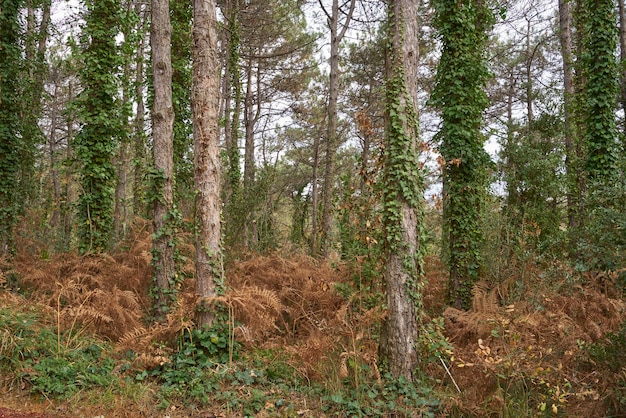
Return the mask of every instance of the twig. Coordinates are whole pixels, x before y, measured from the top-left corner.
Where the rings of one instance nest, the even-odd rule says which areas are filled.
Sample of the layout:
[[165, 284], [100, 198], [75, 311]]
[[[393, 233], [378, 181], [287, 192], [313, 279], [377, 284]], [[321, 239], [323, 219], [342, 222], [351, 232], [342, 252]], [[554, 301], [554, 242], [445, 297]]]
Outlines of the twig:
[[461, 393], [461, 391], [455, 380], [450, 372], [448, 367], [447, 366], [441, 356], [438, 356], [447, 373], [451, 379], [455, 386], [458, 392]]

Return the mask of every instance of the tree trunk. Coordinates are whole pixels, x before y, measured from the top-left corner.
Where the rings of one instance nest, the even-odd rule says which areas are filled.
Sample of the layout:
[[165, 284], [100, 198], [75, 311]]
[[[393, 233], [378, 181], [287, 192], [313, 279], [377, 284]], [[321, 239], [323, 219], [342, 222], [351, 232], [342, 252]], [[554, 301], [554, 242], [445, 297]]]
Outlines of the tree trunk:
[[151, 38], [152, 62], [154, 93], [154, 99], [152, 115], [153, 149], [155, 169], [160, 173], [154, 177], [155, 198], [153, 202], [154, 208], [154, 221], [153, 260], [155, 281], [157, 287], [156, 291], [155, 310], [157, 318], [161, 318], [168, 310], [172, 302], [171, 298], [175, 281], [174, 246], [173, 242], [176, 233], [173, 212], [174, 207], [173, 200], [173, 131], [174, 115], [172, 97], [171, 37], [172, 31], [169, 8], [169, 0], [152, 0]]
[[50, 229], [54, 234], [59, 222], [61, 199], [61, 192], [59, 178], [59, 173], [57, 169], [56, 155], [57, 151], [57, 140], [56, 136], [57, 126], [57, 120], [59, 116], [58, 104], [59, 86], [59, 82], [56, 78], [52, 80], [53, 84], [52, 102], [49, 116], [50, 120], [50, 126], [48, 138], [50, 165], [50, 171], [52, 179], [53, 193], [53, 206], [49, 224]]
[[253, 185], [255, 176], [255, 155], [254, 130], [257, 120], [257, 114], [254, 102], [254, 91], [252, 87], [254, 77], [253, 76], [254, 69], [251, 58], [249, 59], [245, 69], [246, 73], [246, 89], [244, 101], [244, 125], [245, 131], [244, 136], [245, 140], [244, 155], [244, 189], [247, 197]]
[[381, 340], [381, 346], [387, 356], [391, 373], [397, 377], [402, 376], [411, 380], [417, 367], [418, 357], [416, 346], [418, 335], [418, 316], [421, 310], [422, 266], [422, 255], [419, 231], [423, 213], [422, 193], [423, 185], [418, 159], [417, 78], [419, 48], [418, 35], [419, 31], [417, 3], [410, 0], [394, 0], [389, 3], [389, 41], [391, 45], [387, 60], [386, 79], [387, 84], [385, 165], [384, 170], [384, 222], [386, 231], [387, 249], [385, 268], [388, 313], [384, 332], [385, 340]]
[[624, 0], [618, 0], [619, 9], [619, 31], [620, 53], [620, 68], [621, 104], [625, 114], [623, 124], [623, 130], [626, 135], [626, 12], [624, 2]]
[[326, 163], [322, 193], [323, 201], [320, 244], [322, 256], [327, 256], [330, 248], [330, 237], [333, 220], [332, 200], [335, 178], [336, 155], [338, 146], [337, 131], [338, 117], [337, 108], [339, 89], [339, 46], [350, 23], [355, 6], [355, 0], [351, 0], [349, 11], [339, 32], [339, 0], [333, 0], [331, 15], [324, 10], [328, 18], [331, 32], [330, 53], [329, 95], [327, 111], [328, 121], [326, 136]]
[[529, 18], [527, 21], [526, 46], [526, 58], [525, 66], [526, 72], [526, 104], [527, 110], [528, 128], [531, 130], [534, 122], [533, 105], [533, 90], [532, 67], [532, 63], [534, 54], [531, 50], [531, 21]]
[[145, 172], [146, 158], [145, 117], [144, 94], [144, 69], [145, 29], [146, 16], [141, 4], [138, 2], [135, 9], [140, 21], [139, 30], [140, 37], [136, 55], [135, 89], [136, 109], [134, 128], [133, 151], [133, 155], [135, 162], [133, 166], [133, 216], [143, 216], [145, 211], [143, 187], [143, 177]]
[[311, 195], [311, 203], [312, 207], [311, 214], [311, 226], [310, 249], [310, 254], [315, 255], [319, 253], [319, 233], [318, 229], [319, 195], [319, 153], [321, 138], [321, 132], [317, 131], [314, 139], [313, 150], [312, 182]]
[[575, 133], [572, 110], [574, 94], [573, 61], [571, 31], [571, 14], [570, 3], [565, 0], [559, 0], [559, 13], [560, 35], [561, 52], [563, 63], [564, 85], [564, 110], [565, 150], [565, 162], [567, 179], [567, 193], [566, 197], [567, 201], [568, 227], [570, 230], [576, 228], [577, 194], [575, 190], [576, 186], [576, 168], [574, 162], [576, 160], [574, 144], [574, 139]]
[[[216, 284], [221, 283], [223, 279], [223, 262], [220, 244], [221, 236], [220, 167], [218, 114], [219, 92], [219, 69], [216, 28], [217, 20], [214, 0], [193, 0], [193, 64], [192, 87], [192, 105], [194, 130], [195, 172], [194, 178], [197, 191], [196, 206], [197, 219], [196, 246], [196, 267], [197, 295], [205, 301], [216, 295]], [[198, 327], [211, 326], [214, 316], [204, 302], [198, 308]]]

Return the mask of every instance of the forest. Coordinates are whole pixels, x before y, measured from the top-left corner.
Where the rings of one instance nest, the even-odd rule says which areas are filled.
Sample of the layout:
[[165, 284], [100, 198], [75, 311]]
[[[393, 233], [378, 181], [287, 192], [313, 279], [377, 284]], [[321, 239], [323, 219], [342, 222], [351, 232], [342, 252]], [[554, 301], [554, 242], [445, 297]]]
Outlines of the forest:
[[623, 0], [0, 0], [0, 417], [626, 417], [626, 11]]

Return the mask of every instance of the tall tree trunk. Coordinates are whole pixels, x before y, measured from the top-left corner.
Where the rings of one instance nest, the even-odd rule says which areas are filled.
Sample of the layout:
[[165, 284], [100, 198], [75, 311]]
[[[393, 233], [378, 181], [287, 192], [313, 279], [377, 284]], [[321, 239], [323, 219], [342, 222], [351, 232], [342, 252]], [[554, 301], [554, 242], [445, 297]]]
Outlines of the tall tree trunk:
[[122, 113], [119, 108], [117, 89], [118, 85], [119, 51], [116, 41], [120, 24], [120, 4], [115, 0], [88, 0], [86, 4], [87, 12], [83, 26], [82, 47], [78, 58], [84, 62], [98, 62], [98, 65], [85, 65], [80, 67], [79, 73], [83, 90], [80, 101], [77, 101], [78, 113], [82, 123], [81, 129], [74, 141], [76, 157], [80, 161], [81, 191], [79, 202], [79, 251], [84, 252], [99, 252], [107, 250], [110, 246], [113, 229], [113, 213], [115, 168], [111, 160], [117, 148], [120, 130], [127, 128], [120, 120]]
[[422, 307], [421, 293], [423, 284], [422, 257], [420, 230], [423, 214], [423, 181], [419, 167], [417, 99], [417, 78], [419, 47], [418, 4], [411, 0], [394, 0], [389, 3], [389, 41], [391, 45], [387, 60], [386, 79], [387, 86], [385, 163], [384, 172], [384, 220], [387, 243], [385, 273], [388, 313], [384, 334], [385, 339], [381, 341], [382, 352], [387, 355], [391, 373], [396, 377], [403, 376], [411, 381], [418, 365], [418, 353], [416, 347], [418, 335], [418, 316]]
[[[626, 12], [624, 2], [624, 0], [618, 0], [619, 10], [618, 8], [619, 18], [619, 31], [620, 53], [620, 75], [621, 97], [622, 108], [625, 113], [623, 124], [624, 135], [626, 135]], [[624, 146], [626, 147], [626, 142], [624, 142]]]
[[144, 59], [146, 36], [145, 37], [146, 17], [146, 12], [141, 3], [137, 2], [135, 6], [135, 10], [139, 20], [139, 42], [136, 53], [135, 89], [136, 111], [134, 124], [133, 153], [133, 157], [135, 161], [133, 165], [133, 201], [132, 203], [134, 216], [144, 216], [145, 212], [143, 181], [143, 177], [145, 173], [146, 159], [145, 111], [144, 98]]
[[48, 137], [48, 145], [50, 164], [50, 171], [52, 179], [53, 203], [52, 213], [50, 217], [49, 226], [50, 230], [54, 232], [59, 222], [61, 201], [61, 194], [59, 178], [59, 174], [57, 168], [56, 156], [57, 150], [57, 139], [56, 135], [57, 127], [57, 122], [59, 115], [58, 107], [59, 93], [59, 81], [56, 77], [52, 80], [53, 84], [52, 100], [49, 118], [50, 118], [50, 125]]
[[176, 233], [173, 198], [174, 176], [173, 167], [173, 131], [174, 115], [172, 97], [171, 37], [172, 29], [170, 21], [169, 0], [152, 0], [151, 38], [152, 63], [154, 94], [154, 100], [152, 113], [153, 149], [155, 169], [159, 171], [154, 177], [155, 198], [153, 202], [154, 214], [153, 262], [156, 285], [155, 311], [157, 318], [161, 318], [168, 310], [172, 302], [171, 297], [175, 284], [174, 241]]
[[573, 119], [573, 101], [575, 92], [574, 88], [573, 67], [572, 41], [571, 36], [571, 12], [570, 3], [565, 0], [559, 0], [559, 14], [560, 36], [561, 52], [563, 63], [564, 87], [564, 110], [565, 150], [566, 158], [565, 162], [567, 181], [567, 204], [568, 228], [571, 230], [576, 227], [577, 196], [576, 187], [576, 174], [577, 170], [575, 162], [577, 159], [575, 153], [574, 141], [575, 131], [575, 125]]
[[[193, 0], [193, 64], [192, 87], [192, 105], [194, 130], [195, 172], [194, 178], [197, 191], [196, 206], [197, 220], [196, 245], [196, 269], [197, 295], [205, 301], [216, 295], [216, 285], [223, 282], [223, 263], [220, 243], [221, 239], [220, 165], [219, 150], [218, 108], [219, 98], [219, 64], [217, 48], [217, 20], [214, 0]], [[198, 307], [198, 327], [208, 326], [212, 324], [214, 315], [205, 302]]]
[[487, 171], [490, 159], [484, 148], [485, 137], [481, 131], [484, 110], [489, 102], [484, 90], [489, 74], [485, 57], [489, 27], [494, 21], [492, 10], [481, 0], [437, 0], [433, 2], [435, 10], [435, 23], [443, 44], [443, 51], [438, 65], [435, 89], [431, 98], [432, 102], [441, 109], [443, 120], [440, 133], [442, 140], [440, 150], [445, 162], [443, 173], [444, 233], [447, 237], [448, 259], [450, 274], [450, 300], [455, 308], [468, 309], [471, 303], [471, 291], [480, 274], [482, 263], [481, 249], [484, 239], [483, 219], [488, 181]]
[[[225, 140], [228, 152], [229, 160], [229, 182], [232, 194], [235, 200], [239, 197], [240, 191], [241, 174], [240, 161], [239, 141], [240, 135], [240, 119], [242, 100], [240, 48], [239, 0], [233, 0], [228, 2], [229, 11], [228, 30], [228, 57], [227, 61], [226, 81], [224, 81], [225, 97], [226, 102], [225, 107]], [[231, 116], [231, 104], [233, 107]]]
[[617, 166], [617, 132], [614, 114], [617, 102], [618, 88], [617, 78], [618, 74], [617, 62], [614, 54], [617, 46], [618, 36], [614, 11], [614, 2], [610, 0], [586, 0], [590, 8], [588, 15], [589, 23], [588, 53], [586, 61], [588, 82], [587, 87], [586, 126], [586, 144], [587, 152], [585, 165], [588, 181], [608, 185], [614, 180]]
[[327, 256], [330, 248], [330, 237], [333, 220], [332, 200], [335, 178], [336, 152], [339, 145], [337, 135], [338, 114], [337, 109], [339, 89], [339, 46], [351, 21], [355, 6], [356, 0], [350, 0], [350, 7], [342, 26], [339, 30], [339, 0], [333, 0], [332, 9], [330, 15], [324, 8], [320, 0], [320, 4], [328, 18], [331, 38], [330, 43], [330, 51], [329, 96], [327, 109], [328, 121], [326, 136], [326, 161], [322, 195], [323, 201], [320, 244], [322, 255]]
[[[115, 190], [114, 227], [114, 235], [116, 240], [120, 240], [125, 236], [129, 222], [128, 199], [128, 174], [130, 170], [131, 160], [129, 153], [130, 133], [132, 129], [130, 118], [132, 117], [133, 81], [131, 80], [133, 57], [135, 49], [135, 45], [129, 43], [132, 36], [132, 32], [135, 28], [131, 25], [123, 25], [124, 45], [122, 48], [124, 61], [121, 84], [122, 84], [122, 99], [121, 106], [124, 110], [121, 112], [124, 125], [124, 129], [120, 136], [120, 145], [116, 159], [117, 182]], [[127, 0], [125, 12], [129, 17], [134, 13], [133, 8], [134, 5], [132, 0]]]
[[533, 87], [532, 68], [532, 64], [534, 53], [535, 52], [531, 52], [531, 21], [529, 18], [527, 21], [526, 46], [526, 60], [525, 64], [526, 76], [526, 104], [527, 110], [528, 128], [531, 130], [534, 122], [533, 105]]
[[310, 249], [310, 253], [315, 256], [319, 251], [319, 233], [318, 229], [319, 207], [319, 169], [320, 161], [319, 154], [321, 138], [321, 133], [319, 130], [314, 137], [313, 152], [312, 174], [311, 201], [312, 208], [311, 213], [311, 226]]

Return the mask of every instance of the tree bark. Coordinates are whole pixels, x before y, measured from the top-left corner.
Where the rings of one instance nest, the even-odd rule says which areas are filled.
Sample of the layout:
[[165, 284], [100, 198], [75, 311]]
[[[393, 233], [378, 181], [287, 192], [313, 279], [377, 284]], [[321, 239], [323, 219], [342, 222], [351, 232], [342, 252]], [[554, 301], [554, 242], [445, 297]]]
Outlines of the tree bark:
[[389, 3], [389, 41], [392, 47], [388, 54], [386, 74], [387, 88], [386, 136], [384, 185], [385, 227], [388, 236], [385, 275], [388, 312], [384, 335], [385, 339], [380, 342], [387, 356], [391, 373], [397, 377], [402, 376], [411, 380], [417, 367], [418, 357], [416, 346], [418, 335], [418, 314], [421, 307], [422, 265], [420, 246], [420, 226], [422, 211], [422, 181], [418, 157], [417, 86], [419, 47], [418, 36], [419, 32], [417, 2], [409, 0], [394, 0]]
[[[203, 302], [216, 295], [216, 284], [223, 281], [223, 262], [220, 244], [221, 236], [220, 213], [221, 209], [220, 194], [220, 170], [218, 114], [219, 92], [219, 69], [216, 28], [217, 20], [214, 0], [193, 0], [193, 54], [192, 103], [194, 134], [194, 149], [195, 153], [194, 170], [195, 185], [197, 190], [196, 207], [197, 218], [196, 248], [196, 292]], [[199, 305], [197, 321], [200, 327], [212, 325], [214, 316], [205, 303]]]
[[576, 169], [574, 165], [575, 158], [574, 137], [575, 133], [572, 110], [574, 94], [573, 61], [571, 31], [571, 14], [570, 3], [565, 0], [559, 0], [559, 14], [560, 36], [561, 52], [563, 63], [564, 87], [564, 115], [565, 145], [565, 160], [566, 172], [568, 180], [567, 185], [567, 193], [566, 197], [567, 201], [568, 226], [571, 230], [576, 227], [576, 214], [577, 208], [575, 188], [576, 182]]
[[135, 10], [140, 20], [139, 28], [140, 36], [139, 44], [137, 48], [136, 59], [135, 84], [136, 110], [134, 128], [133, 153], [135, 162], [133, 168], [133, 214], [136, 216], [144, 215], [145, 209], [143, 201], [143, 181], [144, 169], [146, 161], [145, 115], [144, 94], [144, 75], [145, 23], [146, 19], [145, 12], [142, 7], [141, 3], [137, 3]]
[[161, 172], [155, 179], [156, 198], [154, 200], [154, 221], [153, 257], [154, 273], [157, 289], [156, 303], [155, 310], [158, 318], [166, 313], [172, 301], [170, 297], [174, 285], [175, 270], [173, 241], [176, 231], [172, 212], [174, 208], [173, 199], [173, 133], [174, 113], [172, 100], [171, 27], [169, 7], [169, 0], [152, 0], [151, 38], [154, 97], [152, 116], [154, 167]]
[[328, 19], [331, 33], [330, 52], [329, 95], [327, 111], [328, 121], [326, 136], [326, 163], [322, 193], [323, 203], [321, 229], [321, 254], [327, 257], [330, 247], [330, 237], [333, 220], [332, 200], [335, 178], [336, 155], [338, 146], [337, 131], [338, 118], [337, 107], [339, 91], [339, 47], [351, 20], [356, 1], [351, 0], [350, 7], [342, 26], [339, 31], [339, 0], [333, 0], [331, 15], [324, 10]]

